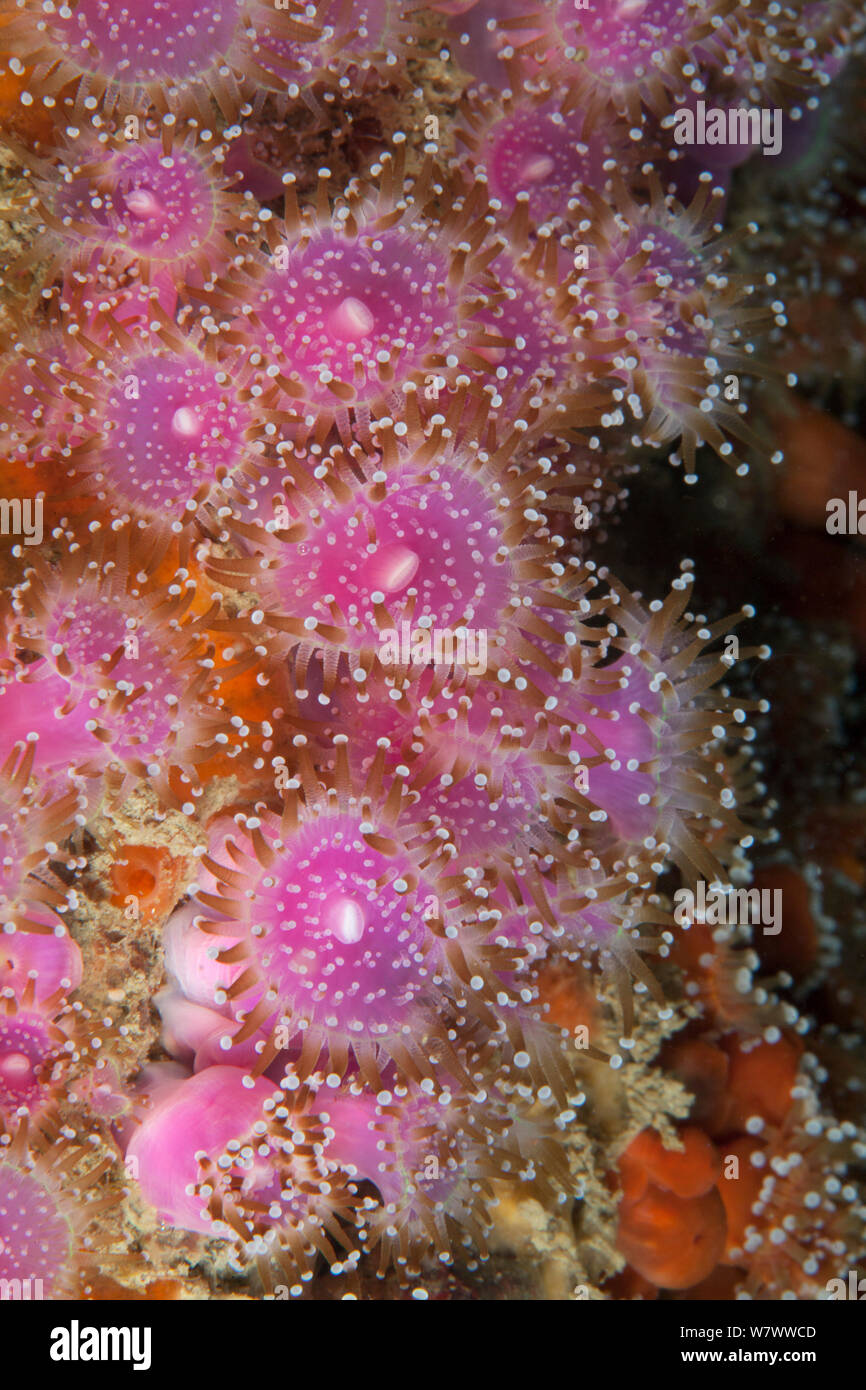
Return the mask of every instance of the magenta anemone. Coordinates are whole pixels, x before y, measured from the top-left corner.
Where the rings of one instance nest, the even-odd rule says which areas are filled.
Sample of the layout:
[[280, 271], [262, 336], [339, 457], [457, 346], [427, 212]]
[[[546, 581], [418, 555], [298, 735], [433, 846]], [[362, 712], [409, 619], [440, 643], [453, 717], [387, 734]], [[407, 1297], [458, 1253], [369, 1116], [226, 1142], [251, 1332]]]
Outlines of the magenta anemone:
[[4, 996], [0, 1001], [0, 1111], [9, 1116], [39, 1114], [40, 1110], [58, 1098], [62, 1092], [66, 1037], [42, 1012], [14, 1007], [14, 1000]]
[[79, 987], [83, 974], [83, 962], [80, 949], [67, 930], [53, 915], [43, 910], [32, 914], [34, 927], [40, 927], [42, 931], [28, 930], [0, 933], [0, 990], [11, 990], [14, 997], [21, 997], [28, 982], [32, 982], [34, 1002], [41, 1007], [50, 996], [60, 992], [65, 996]]
[[[192, 814], [195, 785], [194, 765], [228, 744], [229, 715], [220, 712], [210, 649], [186, 619], [195, 592], [180, 582], [166, 588], [148, 587], [147, 576], [136, 570], [137, 550], [120, 530], [93, 560], [81, 546], [73, 546], [61, 570], [36, 565], [15, 592], [15, 641], [20, 652], [28, 654], [7, 676], [2, 695], [19, 738], [36, 737], [36, 753], [43, 775], [73, 766], [105, 772], [112, 762], [124, 786], [147, 775], [170, 804], [184, 803]], [[39, 717], [33, 713], [32, 699], [37, 694], [48, 704]]]
[[[16, 742], [14, 731], [4, 726], [5, 740], [2, 751], [9, 750], [0, 770], [0, 912], [7, 930], [14, 931], [17, 926], [45, 932], [63, 928], [53, 912], [69, 905], [70, 896], [50, 870], [49, 859], [62, 857], [63, 841], [84, 823], [84, 802], [78, 788], [33, 775], [36, 760], [35, 739], [28, 736]], [[6, 712], [0, 695], [0, 708]]]
[[64, 1095], [66, 1086], [88, 1050], [83, 1028], [74, 1011], [66, 1004], [60, 991], [36, 1004], [35, 981], [29, 979], [19, 997], [9, 984], [0, 993], [0, 1112], [7, 1117], [29, 1115], [37, 1117]]
[[[598, 809], [589, 817], [596, 830], [583, 839], [599, 852], [615, 852], [623, 859], [649, 851], [659, 868], [668, 854], [688, 876], [714, 881], [752, 844], [759, 829], [743, 823], [760, 789], [741, 746], [754, 738], [747, 715], [768, 706], [735, 699], [724, 685], [717, 693], [710, 690], [732, 667], [729, 652], [708, 649], [753, 610], [711, 624], [687, 611], [694, 575], [686, 568], [666, 599], [645, 605], [603, 570], [599, 576], [609, 585], [612, 634], [597, 664], [573, 645], [556, 682], [539, 672], [538, 682], [549, 694], [550, 718], [564, 721], [576, 765], [583, 769], [587, 800]], [[769, 655], [769, 648], [741, 650], [735, 637], [739, 658]]]
[[304, 10], [305, 19], [316, 31], [316, 38], [299, 41], [263, 31], [266, 50], [259, 60], [279, 83], [291, 100], [301, 96], [317, 109], [317, 88], [337, 88], [341, 96], [367, 89], [376, 82], [394, 82], [403, 78], [407, 61], [412, 57], [420, 30], [420, 12], [409, 20], [405, 0], [316, 0]]
[[[560, 435], [575, 426], [595, 427], [603, 423], [611, 398], [606, 382], [616, 341], [615, 335], [596, 332], [597, 315], [589, 312], [582, 271], [587, 264], [583, 252], [557, 236], [549, 224], [534, 229], [529, 220], [529, 195], [521, 192], [507, 221], [500, 226], [495, 204], [490, 204], [486, 187], [457, 175], [459, 196], [455, 201], [465, 217], [478, 211], [489, 226], [498, 228], [481, 271], [471, 276], [464, 297], [489, 337], [466, 364], [474, 371], [474, 391], [489, 395], [506, 420], [523, 428], [539, 419], [546, 433]], [[477, 372], [479, 358], [486, 371]]]
[[[505, 229], [508, 240], [484, 276], [471, 287], [479, 295], [479, 319], [488, 329], [493, 346], [480, 351], [491, 363], [498, 396], [511, 406], [521, 398], [556, 409], [561, 418], [551, 430], [560, 433], [570, 424], [595, 425], [602, 423], [607, 398], [593, 384], [610, 369], [608, 344], [593, 335], [591, 321], [583, 315], [573, 259], [546, 231], [522, 250], [510, 226]], [[512, 225], [523, 222], [528, 204], [521, 200]]]
[[688, 92], [702, 62], [722, 63], [727, 53], [720, 35], [728, 7], [724, 0], [714, 0], [708, 5], [698, 0], [603, 0], [594, 6], [581, 0], [559, 0], [555, 7], [556, 24], [566, 46], [566, 58], [573, 58], [577, 85], [586, 93], [584, 98], [599, 116], [610, 104], [627, 115], [633, 126], [640, 126], [642, 104], [663, 115], [675, 94]]
[[[544, 1057], [552, 1051], [552, 1026], [546, 1023], [543, 998], [538, 989], [538, 969], [565, 963], [590, 973], [600, 1000], [609, 981], [615, 985], [619, 1000], [623, 1036], [630, 1037], [634, 1021], [633, 982], [637, 981], [661, 1005], [665, 997], [645, 957], [667, 954], [664, 933], [674, 929], [673, 919], [654, 889], [659, 870], [650, 853], [630, 856], [628, 863], [604, 862], [589, 849], [574, 858], [567, 875], [562, 875], [555, 894], [551, 894], [552, 912], [542, 913], [534, 907], [504, 909], [493, 900], [484, 913], [494, 940], [502, 940], [525, 952], [527, 959], [520, 976], [522, 996], [530, 1000], [511, 1022], [510, 1032], [531, 1055]], [[594, 1051], [586, 1038], [577, 1045], [589, 1056]]]
[[72, 364], [67, 346], [53, 332], [47, 332], [17, 336], [0, 370], [0, 454], [21, 469], [33, 470], [43, 463], [56, 461], [68, 457], [81, 437], [81, 428], [89, 403], [88, 383]]
[[462, 1247], [487, 1257], [486, 1237], [497, 1201], [496, 1188], [507, 1183], [524, 1187], [535, 1183], [555, 1204], [558, 1184], [567, 1184], [568, 1167], [553, 1126], [542, 1113], [529, 1117], [530, 1106], [498, 1090], [487, 1069], [484, 1087], [470, 1094], [450, 1085], [422, 1092], [406, 1088], [392, 1078], [388, 1088], [375, 1095], [354, 1086], [326, 1101], [332, 1156], [342, 1162], [354, 1178], [370, 1180], [379, 1191], [379, 1203], [368, 1200], [358, 1217], [364, 1249], [378, 1254], [380, 1278], [392, 1267], [404, 1276], [417, 1276], [425, 1258], [432, 1255], [448, 1265]]
[[[32, 76], [20, 99], [28, 106], [38, 97], [49, 107], [61, 100], [77, 121], [85, 121], [101, 108], [109, 114], [145, 113], [152, 104], [160, 115], [193, 114], [208, 128], [212, 120], [211, 100], [229, 120], [238, 113], [243, 94], [255, 84], [272, 88], [276, 81], [261, 64], [263, 33], [310, 40], [317, 35], [298, 4], [290, 11], [259, 0], [223, 0], [217, 10], [202, 0], [155, 0], [145, 9], [131, 2], [119, 8], [107, 0], [78, 0], [74, 7], [42, 5], [41, 0], [18, 0], [13, 20], [2, 32], [0, 55], [14, 74], [32, 68]], [[72, 95], [60, 95], [71, 85]]]
[[172, 1226], [231, 1242], [244, 1262], [256, 1261], [267, 1288], [279, 1270], [292, 1279], [292, 1294], [300, 1293], [321, 1255], [337, 1274], [354, 1263], [347, 1223], [339, 1220], [350, 1209], [351, 1195], [341, 1182], [336, 1165], [327, 1155], [328, 1140], [305, 1088], [289, 1093], [232, 1066], [211, 1067], [184, 1081], [170, 1080], [151, 1093], [151, 1108], [130, 1139], [126, 1160], [134, 1162], [143, 1195]]
[[0, 1111], [8, 1117], [30, 1115], [40, 1124], [61, 1100], [74, 1098], [78, 1086], [95, 1091], [107, 1077], [111, 1086], [117, 1087], [117, 1078], [109, 1053], [126, 1034], [124, 1028], [115, 1034], [111, 1017], [95, 1019], [80, 1002], [68, 1002], [68, 982], [63, 982], [53, 994], [46, 996], [34, 970], [19, 993], [11, 984], [0, 985]]
[[739, 99], [799, 114], [821, 89], [826, 89], [855, 49], [865, 26], [861, 8], [844, 0], [802, 0], [784, 7], [766, 6], [731, 7], [725, 21], [726, 63], [722, 73], [712, 75], [733, 102]]
[[410, 674], [371, 679], [362, 688], [348, 681], [335, 695], [338, 716], [331, 729], [351, 728], [349, 751], [352, 766], [366, 772], [380, 749], [385, 749], [386, 766], [391, 773], [401, 764], [409, 768], [408, 792], [414, 817], [452, 847], [452, 877], [465, 881], [467, 892], [488, 894], [495, 885], [502, 884], [509, 900], [535, 902], [544, 913], [549, 884], [569, 855], [569, 846], [588, 826], [589, 804], [573, 787], [573, 763], [568, 736], [530, 702], [498, 682], [472, 678], [466, 689], [439, 688], [432, 672]]
[[172, 537], [184, 537], [182, 559], [192, 532], [219, 533], [221, 507], [227, 516], [229, 504], [256, 506], [254, 493], [264, 474], [255, 399], [245, 381], [243, 366], [227, 356], [219, 360], [169, 328], [162, 329], [159, 343], [137, 343], [125, 352], [108, 350], [100, 372], [91, 385], [95, 432], [82, 441], [70, 466], [94, 500], [96, 514], [131, 515], [144, 524], [153, 553], [150, 568], [160, 560]]
[[549, 222], [569, 222], [579, 206], [583, 184], [602, 191], [613, 169], [622, 169], [629, 147], [628, 130], [616, 116], [601, 129], [591, 129], [583, 110], [569, 103], [564, 94], [541, 84], [516, 98], [510, 95], [496, 99], [487, 94], [470, 93], [461, 107], [457, 137], [467, 152], [459, 157], [460, 166], [486, 175], [490, 195], [507, 218], [521, 195], [526, 195], [531, 223], [536, 227]]
[[550, 7], [526, 5], [526, 0], [456, 0], [440, 0], [430, 7], [445, 14], [451, 49], [458, 63], [482, 83], [498, 90], [506, 86], [517, 92], [529, 80], [537, 77], [544, 69], [554, 45], [558, 40]]
[[718, 239], [719, 225], [714, 221], [720, 193], [702, 186], [687, 210], [661, 198], [658, 187], [650, 204], [640, 209], [622, 187], [614, 211], [589, 189], [585, 190], [593, 214], [579, 225], [577, 235], [589, 243], [588, 267], [581, 281], [585, 313], [603, 338], [607, 332], [619, 340], [613, 360], [614, 374], [624, 383], [619, 398], [637, 420], [641, 437], [655, 448], [677, 443], [688, 474], [694, 476], [695, 450], [703, 442], [723, 457], [733, 459], [735, 441], [761, 451], [760, 442], [743, 418], [747, 409], [740, 378], [759, 369], [753, 335], [782, 320], [783, 306], [778, 300], [763, 304], [750, 279], [729, 271], [728, 241]]
[[75, 1134], [74, 1130], [52, 1128], [44, 1135], [30, 1137], [26, 1121], [18, 1121], [14, 1128], [7, 1128], [0, 1118], [0, 1281], [14, 1291], [9, 1297], [37, 1299], [72, 1299], [81, 1297], [81, 1277], [99, 1253], [101, 1239], [94, 1231], [94, 1223], [118, 1202], [117, 1193], [99, 1196], [95, 1189], [114, 1161], [112, 1156], [100, 1158], [96, 1136]]

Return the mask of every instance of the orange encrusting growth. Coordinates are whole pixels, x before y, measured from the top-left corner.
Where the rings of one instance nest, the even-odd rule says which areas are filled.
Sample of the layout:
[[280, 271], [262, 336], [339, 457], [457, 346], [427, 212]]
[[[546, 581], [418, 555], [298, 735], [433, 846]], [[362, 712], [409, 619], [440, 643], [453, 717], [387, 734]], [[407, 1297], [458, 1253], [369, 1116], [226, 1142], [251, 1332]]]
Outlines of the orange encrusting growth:
[[717, 1190], [713, 1189], [697, 1197], [685, 1198], [651, 1185], [639, 1200], [621, 1208], [617, 1240], [618, 1247], [638, 1273], [660, 1288], [675, 1290], [686, 1289], [708, 1277], [718, 1263], [725, 1249], [726, 1229], [725, 1210]]
[[688, 1199], [706, 1194], [717, 1182], [722, 1167], [713, 1143], [700, 1129], [689, 1125], [677, 1136], [684, 1147], [680, 1150], [665, 1147], [654, 1130], [643, 1130], [632, 1142], [619, 1160], [625, 1200], [637, 1200], [650, 1184]]
[[545, 1009], [545, 1019], [550, 1025], [564, 1030], [574, 1037], [581, 1028], [586, 1028], [588, 1037], [594, 1035], [599, 1015], [598, 1001], [594, 991], [570, 970], [565, 962], [545, 962], [539, 970], [535, 981], [539, 1000]]
[[118, 852], [118, 856], [110, 870], [111, 885], [114, 890], [110, 900], [113, 906], [128, 909], [132, 898], [141, 920], [147, 923], [166, 917], [175, 905], [182, 891], [184, 876], [187, 866], [184, 860], [171, 855], [165, 848], [145, 845], [125, 844]]
[[718, 1132], [718, 1117], [724, 1113], [726, 1088], [728, 1083], [729, 1061], [726, 1055], [719, 1047], [703, 1038], [675, 1038], [663, 1051], [660, 1059], [662, 1067], [677, 1079], [690, 1091], [694, 1098], [690, 1116], [693, 1123], [700, 1126], [711, 1138]]
[[688, 1126], [678, 1134], [682, 1150], [666, 1148], [653, 1129], [639, 1133], [619, 1160], [622, 1189], [617, 1245], [635, 1271], [651, 1283], [663, 1289], [685, 1289], [707, 1277], [718, 1263], [724, 1249], [726, 1228], [724, 1208], [715, 1186], [722, 1168], [719, 1156], [710, 1139], [697, 1127]]
[[760, 1041], [757, 1045], [734, 1038], [727, 1041], [726, 1049], [730, 1063], [726, 1100], [727, 1104], [723, 1122], [728, 1133], [745, 1129], [750, 1118], [757, 1116], [770, 1124], [781, 1125], [792, 1104], [792, 1091], [797, 1078], [801, 1047], [784, 1037], [772, 1044]]
[[148, 1283], [142, 1291], [134, 1290], [119, 1283], [109, 1276], [102, 1274], [89, 1277], [82, 1296], [85, 1301], [175, 1301], [182, 1298], [183, 1284], [181, 1280], [170, 1278], [158, 1278]]
[[743, 955], [730, 945], [727, 940], [717, 938], [712, 927], [697, 921], [684, 932], [677, 934], [671, 948], [671, 958], [680, 968], [689, 983], [691, 997], [702, 1005], [708, 1016], [723, 1028], [752, 1029], [756, 1016], [753, 1001], [749, 993], [741, 993], [737, 978]]
[[850, 489], [862, 496], [866, 490], [866, 445], [858, 435], [830, 416], [802, 402], [797, 402], [795, 412], [782, 414], [774, 421], [785, 456], [785, 467], [778, 480], [777, 493], [780, 510], [787, 519], [798, 525], [824, 530], [827, 519], [827, 503], [830, 498], [847, 498]]
[[720, 1191], [726, 1212], [727, 1236], [724, 1259], [735, 1264], [734, 1252], [742, 1250], [748, 1226], [753, 1223], [752, 1208], [759, 1195], [762, 1180], [761, 1171], [750, 1164], [751, 1155], [762, 1151], [763, 1146], [760, 1140], [745, 1136], [727, 1144], [729, 1155], [737, 1159], [739, 1168], [739, 1178], [735, 1181], [728, 1181], [720, 1183]]

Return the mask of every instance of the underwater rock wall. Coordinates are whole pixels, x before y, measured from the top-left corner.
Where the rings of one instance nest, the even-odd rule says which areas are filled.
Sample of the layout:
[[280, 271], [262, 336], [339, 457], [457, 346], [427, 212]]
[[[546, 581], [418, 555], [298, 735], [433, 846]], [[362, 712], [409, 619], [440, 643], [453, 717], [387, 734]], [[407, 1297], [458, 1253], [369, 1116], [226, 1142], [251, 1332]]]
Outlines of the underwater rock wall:
[[447, 3], [164, 3], [59, 7], [9, 0], [0, 7], [2, 146], [0, 822], [0, 1280], [41, 1279], [46, 1298], [819, 1298], [863, 1256], [863, 787], [856, 674], [864, 649], [861, 532], [863, 304], [860, 7], [844, 4]]

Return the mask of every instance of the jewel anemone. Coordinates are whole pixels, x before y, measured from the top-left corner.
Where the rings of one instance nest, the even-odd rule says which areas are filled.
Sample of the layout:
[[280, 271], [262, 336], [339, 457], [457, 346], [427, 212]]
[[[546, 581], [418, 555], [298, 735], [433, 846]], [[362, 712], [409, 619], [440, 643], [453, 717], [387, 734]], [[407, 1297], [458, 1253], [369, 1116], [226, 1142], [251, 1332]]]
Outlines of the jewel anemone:
[[407, 386], [423, 387], [441, 378], [442, 390], [469, 369], [484, 372], [488, 364], [478, 351], [497, 343], [477, 322], [477, 306], [463, 288], [495, 254], [475, 206], [449, 211], [440, 199], [430, 161], [410, 185], [404, 177], [404, 137], [397, 133], [394, 156], [386, 155], [372, 171], [375, 184], [351, 184], [330, 211], [327, 194], [329, 171], [322, 168], [316, 207], [299, 209], [288, 175], [284, 225], [268, 220], [269, 255], [249, 252], [239, 267], [202, 294], [204, 330], [243, 347], [262, 378], [278, 387], [280, 413], [275, 420], [297, 442], [312, 436], [321, 443], [335, 422], [348, 443], [350, 420], [363, 433], [373, 414], [398, 413]]
[[310, 40], [317, 34], [298, 7], [278, 10], [264, 0], [223, 0], [217, 12], [201, 0], [153, 0], [146, 10], [128, 3], [119, 8], [103, 0], [79, 0], [75, 7], [43, 5], [40, 0], [18, 0], [13, 17], [2, 33], [0, 56], [12, 74], [30, 73], [19, 100], [28, 107], [38, 99], [51, 109], [60, 104], [66, 113], [83, 125], [98, 111], [114, 115], [144, 114], [151, 104], [162, 117], [195, 116], [207, 129], [213, 120], [212, 101], [226, 119], [238, 114], [243, 96], [258, 87], [274, 87], [277, 83], [261, 62], [265, 34]]

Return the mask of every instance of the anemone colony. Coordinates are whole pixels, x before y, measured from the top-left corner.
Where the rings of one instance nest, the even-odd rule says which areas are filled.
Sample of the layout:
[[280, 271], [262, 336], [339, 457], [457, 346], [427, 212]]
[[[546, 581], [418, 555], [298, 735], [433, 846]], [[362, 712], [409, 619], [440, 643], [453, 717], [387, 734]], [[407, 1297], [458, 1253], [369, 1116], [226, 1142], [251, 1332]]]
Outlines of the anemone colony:
[[414, 9], [409, 0], [115, 4], [5, 0], [0, 8], [6, 141], [2, 397], [3, 537], [0, 1016], [0, 1277], [47, 1280], [52, 1296], [173, 1293], [358, 1293], [378, 1272], [395, 1292], [480, 1288], [488, 1253], [568, 1238], [560, 1282], [545, 1274], [548, 1296], [627, 1297], [713, 1288], [723, 1296], [814, 1297], [863, 1254], [863, 1212], [855, 1180], [866, 1154], [853, 1085], [832, 1112], [825, 1061], [791, 989], [790, 952], [767, 979], [748, 927], [671, 914], [675, 886], [748, 885], [773, 809], [750, 746], [767, 709], [732, 669], [770, 656], [733, 633], [754, 611], [711, 619], [696, 610], [692, 561], [644, 598], [591, 558], [628, 493], [623, 481], [660, 449], [694, 482], [703, 455], [727, 461], [725, 488], [780, 459], [762, 420], [757, 383], [791, 390], [777, 270], [740, 254], [758, 228], [724, 229], [732, 171], [754, 148], [676, 146], [673, 116], [685, 106], [779, 108], [790, 140], [828, 110], [856, 55], [860, 14], [844, 0], [766, 4], [459, 0]]

